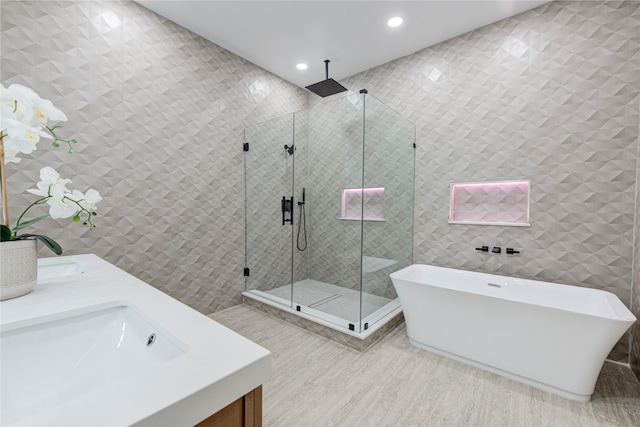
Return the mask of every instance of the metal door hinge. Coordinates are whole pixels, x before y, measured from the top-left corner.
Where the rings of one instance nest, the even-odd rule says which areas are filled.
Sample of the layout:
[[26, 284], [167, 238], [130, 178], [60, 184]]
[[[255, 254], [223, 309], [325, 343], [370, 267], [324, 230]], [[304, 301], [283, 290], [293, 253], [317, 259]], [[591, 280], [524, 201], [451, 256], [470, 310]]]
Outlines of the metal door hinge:
[[249, 144], [250, 143], [247, 142], [243, 143], [243, 150], [244, 152], [248, 152], [249, 150]]
[[245, 266], [243, 275], [246, 277], [250, 276], [250, 269], [246, 267]]

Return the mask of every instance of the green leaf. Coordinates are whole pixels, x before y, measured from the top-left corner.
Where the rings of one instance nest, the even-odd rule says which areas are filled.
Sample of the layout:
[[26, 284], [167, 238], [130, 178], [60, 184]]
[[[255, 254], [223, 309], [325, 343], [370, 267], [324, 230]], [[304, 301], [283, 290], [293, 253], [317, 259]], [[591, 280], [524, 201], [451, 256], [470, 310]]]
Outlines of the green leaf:
[[0, 225], [0, 241], [8, 241], [12, 240], [12, 236], [11, 238], [12, 233], [10, 228], [4, 225]]
[[44, 215], [34, 219], [24, 222], [21, 223], [14, 228], [15, 231], [22, 229], [26, 227], [34, 224], [48, 217], [48, 215]]
[[45, 244], [51, 250], [58, 255], [62, 255], [62, 249], [59, 244], [52, 239], [48, 237], [43, 235], [27, 234], [23, 234], [15, 237], [18, 239], [23, 239], [27, 238], [32, 237], [36, 238]]

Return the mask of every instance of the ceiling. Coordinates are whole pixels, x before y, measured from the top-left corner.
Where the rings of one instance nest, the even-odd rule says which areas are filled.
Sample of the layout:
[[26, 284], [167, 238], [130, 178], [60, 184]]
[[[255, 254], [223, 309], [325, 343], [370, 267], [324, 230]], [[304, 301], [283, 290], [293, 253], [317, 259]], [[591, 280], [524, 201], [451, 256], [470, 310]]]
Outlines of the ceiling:
[[[296, 85], [303, 87], [325, 79], [325, 59], [331, 59], [329, 77], [339, 80], [412, 53], [424, 48], [546, 3], [551, 0], [389, 1], [340, 1], [336, 0], [258, 1], [239, 0], [233, 1], [204, 0], [196, 1], [156, 0], [135, 0], [141, 5]], [[388, 19], [400, 15], [404, 21], [400, 27], [394, 28], [387, 26]], [[308, 64], [308, 69], [301, 71], [295, 68], [300, 61]]]

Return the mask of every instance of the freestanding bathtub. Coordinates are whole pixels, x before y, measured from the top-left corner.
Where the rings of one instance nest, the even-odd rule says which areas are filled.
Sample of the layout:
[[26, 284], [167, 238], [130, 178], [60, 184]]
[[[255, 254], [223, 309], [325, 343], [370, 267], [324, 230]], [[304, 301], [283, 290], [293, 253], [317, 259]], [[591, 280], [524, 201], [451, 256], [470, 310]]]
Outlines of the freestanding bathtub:
[[600, 290], [564, 285], [416, 264], [395, 272], [390, 275], [399, 297], [404, 313], [409, 340], [414, 345], [559, 395], [574, 400], [585, 402], [590, 400], [598, 375], [607, 356], [615, 344], [636, 319], [614, 294]]

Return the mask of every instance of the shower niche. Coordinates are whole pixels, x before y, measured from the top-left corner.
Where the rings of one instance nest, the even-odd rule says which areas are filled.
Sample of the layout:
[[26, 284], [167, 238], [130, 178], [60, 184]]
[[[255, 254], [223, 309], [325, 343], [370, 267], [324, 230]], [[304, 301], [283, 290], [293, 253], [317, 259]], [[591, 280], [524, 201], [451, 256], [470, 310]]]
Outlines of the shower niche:
[[415, 125], [369, 94], [361, 93], [321, 103], [309, 109], [245, 128], [245, 209], [246, 213], [245, 302], [265, 304], [357, 338], [369, 335], [401, 312], [400, 304], [388, 274], [412, 264]]

